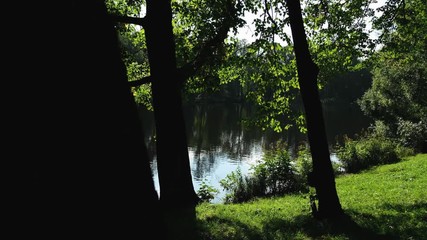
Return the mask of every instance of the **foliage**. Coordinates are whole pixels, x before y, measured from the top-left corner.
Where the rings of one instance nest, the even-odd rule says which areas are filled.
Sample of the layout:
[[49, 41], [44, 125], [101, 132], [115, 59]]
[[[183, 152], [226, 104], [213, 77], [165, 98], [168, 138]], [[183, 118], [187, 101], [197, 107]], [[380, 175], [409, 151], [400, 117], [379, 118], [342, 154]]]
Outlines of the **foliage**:
[[369, 116], [375, 119], [382, 120], [389, 124], [396, 124], [398, 118], [400, 118], [414, 122], [427, 118], [427, 98], [424, 97], [427, 90], [427, 60], [427, 55], [422, 58], [413, 58], [418, 56], [405, 55], [396, 59], [391, 56], [392, 52], [381, 52], [378, 57], [377, 62], [373, 71], [373, 80], [371, 88], [367, 90], [359, 101], [362, 111]]
[[224, 82], [228, 79], [235, 79], [239, 81], [243, 89], [245, 100], [255, 105], [256, 113], [252, 119], [246, 119], [246, 123], [259, 126], [264, 129], [269, 128], [277, 132], [280, 132], [288, 129], [294, 125], [302, 114], [301, 103], [299, 99], [299, 85], [296, 76], [296, 66], [292, 56], [292, 47], [284, 47], [277, 43], [273, 43], [263, 40], [259, 40], [247, 45], [242, 45], [238, 52], [236, 52], [232, 62], [226, 71], [221, 72], [221, 81]]
[[[172, 3], [174, 35], [176, 46], [176, 59], [178, 68], [187, 68], [186, 71], [196, 71], [185, 77], [184, 94], [184, 98], [191, 98], [192, 94], [196, 96], [203, 93], [211, 93], [219, 90], [220, 83], [217, 72], [222, 62], [224, 62], [231, 51], [232, 44], [215, 39], [224, 31], [227, 33], [230, 29], [234, 31], [244, 23], [242, 11], [243, 7], [241, 1], [219, 0], [221, 1], [205, 0], [173, 0]], [[117, 26], [120, 34], [123, 51], [122, 55], [128, 69], [128, 73], [130, 81], [137, 80], [149, 76], [148, 60], [143, 27], [130, 24], [124, 24], [118, 23]], [[145, 1], [113, 0], [108, 0], [107, 3], [110, 13], [121, 16], [144, 17], [145, 9]], [[151, 110], [151, 93], [149, 84], [131, 88], [137, 102], [146, 106]], [[171, 81], [182, 81], [182, 79], [175, 79]], [[203, 63], [197, 62], [203, 59]], [[134, 68], [139, 66], [139, 70]]]
[[427, 151], [427, 122], [425, 121], [413, 122], [405, 120], [399, 118], [397, 124], [397, 136], [398, 140], [403, 146], [411, 148], [425, 152]]
[[391, 136], [396, 138], [406, 146], [415, 147], [417, 151], [427, 151], [426, 141], [427, 101], [425, 94], [427, 87], [427, 6], [423, 0], [400, 1], [389, 1], [380, 10], [384, 13], [375, 19], [374, 26], [383, 30], [379, 40], [383, 45], [382, 49], [370, 59], [373, 66], [373, 80], [371, 88], [367, 90], [358, 103], [365, 114], [377, 120], [381, 120], [388, 126]]
[[[369, 168], [375, 166], [393, 163], [400, 161], [405, 156], [413, 154], [414, 151], [401, 145], [394, 139], [385, 136], [381, 134], [381, 130], [376, 132], [374, 128], [374, 131], [370, 132], [367, 131], [356, 137], [356, 139], [352, 139], [347, 137], [344, 140], [344, 145], [337, 148], [337, 156], [342, 165], [346, 173], [355, 173]], [[384, 125], [380, 125], [380, 129]]]
[[337, 74], [360, 69], [362, 66], [362, 60], [371, 55], [375, 47], [373, 40], [370, 36], [372, 30], [367, 27], [369, 19], [374, 15], [374, 10], [370, 7], [374, 0], [340, 1], [318, 1], [306, 0], [302, 2], [304, 6], [303, 14], [308, 40], [309, 38], [310, 49], [313, 59], [319, 67], [320, 73], [318, 78], [321, 84], [323, 85]]
[[298, 147], [298, 151], [297, 156], [295, 160], [295, 166], [296, 170], [303, 180], [307, 181], [308, 174], [313, 171], [313, 164], [309, 146], [306, 144], [302, 144]]
[[[239, 79], [245, 90], [246, 98], [257, 106], [257, 117], [248, 122], [266, 128], [270, 128], [279, 133], [292, 127], [298, 127], [302, 132], [306, 132], [303, 110], [299, 93], [299, 85], [297, 79], [296, 64], [289, 29], [289, 22], [287, 10], [284, 1], [273, 0], [271, 1], [249, 1], [250, 6], [246, 10], [260, 17], [253, 19], [255, 41], [246, 45], [246, 51], [240, 51], [232, 62], [234, 67], [229, 69], [224, 78]], [[366, 19], [374, 14], [370, 6], [371, 0], [361, 0], [344, 3], [340, 1], [304, 1], [304, 13], [305, 25], [310, 46], [310, 50], [314, 60], [320, 68], [320, 72], [318, 84], [321, 89], [334, 75], [351, 70], [356, 70], [361, 67], [360, 60], [367, 57], [374, 50], [374, 45], [369, 36]]]
[[197, 192], [197, 194], [202, 202], [209, 202], [215, 198], [215, 196], [219, 191], [219, 190], [211, 186], [207, 183], [204, 181], [202, 181], [200, 185], [200, 187]]
[[258, 196], [262, 196], [263, 191], [263, 183], [255, 182], [256, 179], [243, 175], [239, 167], [238, 169], [228, 174], [225, 178], [220, 180], [220, 184], [226, 192], [227, 192], [223, 201], [225, 203], [237, 203], [246, 202], [255, 198]]
[[[146, 46], [144, 29], [140, 26], [131, 24], [118, 23], [116, 23], [116, 28], [119, 34], [122, 59], [126, 65], [128, 78], [129, 82], [140, 80], [148, 76], [150, 71]], [[145, 0], [108, 0], [105, 1], [110, 14], [121, 16], [140, 17], [145, 11]], [[147, 109], [152, 110], [151, 84], [149, 83], [136, 86], [131, 88], [131, 90], [136, 102], [146, 107]]]
[[[252, 166], [250, 174], [244, 177], [239, 169], [227, 175], [226, 178], [220, 181], [221, 186], [228, 192], [224, 201], [226, 203], [232, 203], [245, 202], [256, 198], [281, 195], [293, 193], [302, 191], [306, 192], [309, 188], [306, 184], [306, 178], [302, 178], [302, 174], [298, 172], [295, 162], [287, 150], [286, 146], [282, 142], [278, 141], [270, 150], [265, 150], [263, 158], [256, 164]], [[306, 162], [303, 162], [304, 166], [308, 168], [310, 167], [304, 165], [310, 163]], [[307, 171], [307, 169], [299, 169], [302, 171]]]
[[279, 141], [272, 149], [266, 151], [261, 162], [253, 166], [253, 174], [255, 178], [259, 179], [259, 182], [265, 183], [265, 187], [264, 191], [266, 196], [277, 195], [281, 195], [297, 191], [301, 189], [297, 176], [297, 172], [293, 163], [290, 155], [285, 145]]
[[145, 0], [106, 0], [106, 6], [110, 13], [117, 14], [123, 16], [135, 16], [133, 17], [139, 16], [139, 15], [142, 10], [142, 6], [145, 4]]
[[411, 52], [421, 52], [421, 55], [425, 54], [426, 50], [427, 30], [426, 24], [427, 20], [427, 6], [424, 0], [389, 0], [377, 10], [381, 13], [376, 15], [373, 20], [373, 28], [380, 31], [380, 35], [378, 41], [383, 46], [383, 50], [393, 52], [396, 57], [401, 54], [405, 54]]
[[293, 239], [307, 240], [312, 239], [333, 239], [337, 240], [356, 239], [427, 239], [427, 223], [425, 219], [427, 212], [427, 193], [425, 189], [427, 182], [427, 163], [427, 154], [420, 154], [413, 157], [405, 158], [402, 162], [383, 166], [357, 174], [340, 175], [336, 179], [337, 191], [344, 210], [353, 221], [340, 221], [336, 223], [325, 221], [319, 222], [311, 217], [309, 201], [304, 194], [289, 195], [271, 198], [264, 198], [246, 203], [236, 204], [202, 204], [197, 206], [197, 229], [201, 240], [209, 239], [214, 240], [239, 240], [243, 239], [252, 240]]
[[[199, 65], [197, 70], [184, 84], [184, 99], [196, 99], [219, 91], [234, 81], [240, 84], [240, 95], [255, 105], [257, 113], [255, 119], [246, 119], [248, 123], [280, 132], [296, 126], [305, 133], [305, 121], [299, 93], [295, 62], [289, 28], [289, 22], [285, 3], [281, 0], [263, 1], [259, 0], [237, 1], [223, 0], [219, 1], [207, 0], [172, 0], [175, 42], [178, 67], [185, 67], [189, 64]], [[372, 48], [368, 35], [365, 18], [373, 15], [368, 5], [372, 0], [360, 0], [345, 4], [337, 0], [332, 1], [305, 1], [304, 17], [312, 54], [316, 63], [320, 66], [320, 74], [319, 89], [335, 74], [350, 69], [356, 69], [359, 64], [357, 59], [366, 56]], [[143, 28], [127, 25], [120, 31], [127, 54], [124, 54], [129, 71], [130, 79], [139, 79], [150, 74], [146, 62]], [[109, 0], [111, 8], [117, 13], [135, 16], [136, 7], [143, 12], [144, 3], [139, 1], [122, 1]], [[254, 26], [254, 42], [248, 43], [234, 38], [233, 34], [246, 23], [243, 16], [248, 13], [256, 16], [250, 24]], [[149, 86], [133, 88], [136, 101], [150, 107], [150, 95]], [[209, 49], [209, 55], [203, 48], [211, 42], [226, 28], [232, 30], [224, 41]], [[233, 11], [226, 7], [233, 2]], [[197, 62], [200, 58], [205, 58], [203, 63]], [[132, 69], [141, 66], [140, 70]], [[236, 89], [239, 85], [233, 85]]]
[[[227, 203], [236, 203], [245, 202], [258, 198], [295, 193], [308, 193], [312, 190], [307, 183], [307, 178], [309, 174], [313, 169], [310, 149], [307, 143], [299, 144], [297, 153], [293, 157], [289, 152], [285, 143], [279, 141], [272, 145], [270, 149], [264, 151], [264, 155], [262, 159], [252, 166], [251, 171], [248, 175], [243, 175], [240, 169], [232, 172], [219, 182], [220, 184], [227, 193], [224, 202]], [[355, 168], [365, 169], [371, 166], [394, 162], [402, 157], [414, 154], [413, 150], [398, 144], [397, 142], [379, 135], [373, 131], [369, 137], [362, 138], [355, 140], [345, 137], [345, 146], [337, 146], [335, 150], [338, 156], [338, 161], [333, 161], [332, 164], [335, 177], [345, 172], [356, 172]], [[382, 139], [386, 139], [385, 143]], [[395, 158], [393, 154], [397, 154]]]
[[[224, 62], [228, 61], [230, 53], [234, 48], [234, 43], [232, 39], [225, 41], [220, 37], [225, 33], [224, 39], [229, 35], [229, 31], [236, 32], [238, 28], [244, 24], [242, 8], [242, 1], [218, 0], [184, 0], [180, 1], [173, 1], [174, 18], [173, 18], [176, 49], [178, 67], [184, 67], [189, 63], [197, 66], [197, 70], [187, 79], [184, 89], [187, 99], [193, 95], [210, 94], [219, 91], [221, 83], [218, 76], [218, 72]], [[198, 61], [203, 58], [203, 63]]]

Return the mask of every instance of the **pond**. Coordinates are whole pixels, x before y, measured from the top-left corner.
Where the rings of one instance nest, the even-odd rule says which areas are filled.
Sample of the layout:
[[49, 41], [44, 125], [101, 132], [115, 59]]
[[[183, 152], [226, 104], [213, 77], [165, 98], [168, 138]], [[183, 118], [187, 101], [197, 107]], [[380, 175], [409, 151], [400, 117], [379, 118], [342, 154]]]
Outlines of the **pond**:
[[[291, 149], [306, 140], [306, 135], [302, 134], [295, 130], [278, 133], [271, 131], [264, 131], [255, 127], [248, 128], [242, 124], [241, 120], [253, 114], [250, 108], [237, 104], [197, 104], [184, 107], [184, 115], [186, 122], [189, 155], [194, 187], [196, 192], [204, 182], [220, 191], [212, 202], [220, 204], [225, 194], [219, 182], [228, 175], [239, 168], [243, 174], [250, 172], [251, 165], [262, 159], [264, 150], [271, 144], [279, 140], [286, 141]], [[345, 134], [351, 137], [362, 129], [368, 127], [370, 122], [368, 118], [364, 117], [357, 106], [349, 107], [336, 107], [324, 106], [324, 114], [329, 144], [333, 145], [340, 141], [338, 137]], [[145, 138], [151, 158], [156, 189], [159, 190], [155, 157], [155, 144], [153, 138], [155, 130], [152, 112], [141, 110], [143, 115]]]

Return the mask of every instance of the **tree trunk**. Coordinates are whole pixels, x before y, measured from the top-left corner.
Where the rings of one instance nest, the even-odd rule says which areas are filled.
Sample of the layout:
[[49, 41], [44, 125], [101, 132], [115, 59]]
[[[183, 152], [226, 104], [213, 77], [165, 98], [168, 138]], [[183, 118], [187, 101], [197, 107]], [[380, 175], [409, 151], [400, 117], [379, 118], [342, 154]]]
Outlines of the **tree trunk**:
[[305, 32], [303, 23], [301, 6], [299, 0], [287, 0], [287, 5], [289, 12], [290, 23], [294, 45], [294, 49], [297, 63], [298, 77], [300, 86], [300, 90], [304, 106], [307, 125], [309, 143], [313, 161], [313, 172], [310, 176], [309, 183], [314, 185], [319, 202], [316, 216], [323, 218], [331, 218], [341, 216], [343, 212], [340, 204], [335, 185], [335, 178], [331, 162], [322, 109], [317, 83], [318, 68], [311, 58]]
[[13, 222], [18, 229], [12, 234], [16, 236], [28, 234], [33, 238], [55, 239], [88, 237], [89, 238], [145, 238], [158, 233], [160, 211], [157, 206], [159, 201], [154, 187], [151, 170], [135, 102], [128, 86], [125, 66], [121, 60], [116, 32], [106, 10], [103, 1], [70, 0], [62, 2], [37, 3], [35, 7], [30, 9], [32, 18], [28, 22], [26, 29], [29, 47], [24, 49], [24, 54], [19, 56], [29, 56], [20, 67], [27, 70], [13, 80], [27, 83], [32, 88], [21, 97], [26, 101], [16, 107], [25, 113], [20, 116], [25, 116], [23, 124], [15, 123], [17, 129], [23, 128], [21, 139], [26, 141], [17, 142], [21, 151], [10, 160], [20, 163], [16, 178], [21, 182], [15, 182], [16, 194], [10, 196], [18, 200], [9, 206], [18, 220]]
[[176, 66], [175, 46], [172, 25], [172, 14], [170, 1], [166, 0], [148, 0], [146, 18], [147, 22], [145, 30], [150, 68], [150, 73], [153, 80], [152, 85], [153, 104], [156, 127], [156, 146], [158, 173], [160, 188], [160, 200], [162, 204], [173, 205], [186, 205], [195, 206], [198, 199], [194, 189], [189, 161], [187, 140], [184, 119], [182, 111], [181, 85]]
[[145, 31], [152, 84], [153, 105], [156, 128], [156, 151], [160, 192], [160, 201], [170, 240], [186, 240], [197, 239], [195, 235], [195, 207], [199, 199], [194, 189], [191, 172], [188, 150], [186, 131], [182, 109], [181, 88], [182, 81], [179, 77], [176, 64], [175, 47], [172, 24], [172, 12], [170, 0], [147, 0], [147, 9]]

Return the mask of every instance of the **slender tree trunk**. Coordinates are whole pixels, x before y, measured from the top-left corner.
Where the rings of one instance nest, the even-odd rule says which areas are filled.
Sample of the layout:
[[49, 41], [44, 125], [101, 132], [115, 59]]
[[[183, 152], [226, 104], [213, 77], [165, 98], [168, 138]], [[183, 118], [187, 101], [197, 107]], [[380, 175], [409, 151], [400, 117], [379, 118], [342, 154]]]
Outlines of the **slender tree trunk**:
[[309, 142], [313, 161], [313, 173], [310, 175], [309, 184], [313, 184], [316, 190], [319, 203], [317, 215], [321, 218], [331, 218], [339, 216], [343, 213], [336, 190], [335, 183], [335, 178], [331, 162], [321, 103], [317, 85], [318, 68], [311, 58], [305, 32], [303, 23], [301, 6], [299, 0], [286, 0], [289, 13], [290, 22], [297, 64], [298, 76], [300, 86], [300, 90], [305, 110]]

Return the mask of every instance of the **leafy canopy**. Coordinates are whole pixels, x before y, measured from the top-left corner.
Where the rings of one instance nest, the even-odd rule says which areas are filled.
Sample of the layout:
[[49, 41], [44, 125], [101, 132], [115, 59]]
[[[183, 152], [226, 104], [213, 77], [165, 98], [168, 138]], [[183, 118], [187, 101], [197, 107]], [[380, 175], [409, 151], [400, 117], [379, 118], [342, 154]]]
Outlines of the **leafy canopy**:
[[[248, 123], [259, 125], [263, 128], [270, 128], [278, 132], [288, 129], [293, 126], [298, 126], [301, 131], [305, 131], [305, 121], [300, 99], [296, 68], [289, 28], [289, 22], [285, 0], [176, 0], [172, 2], [173, 12], [173, 20], [178, 68], [194, 67], [184, 84], [184, 96], [191, 96], [215, 92], [231, 82], [238, 82], [245, 99], [256, 105], [257, 116]], [[374, 44], [370, 38], [367, 19], [374, 13], [370, 6], [373, 0], [341, 1], [343, 0], [321, 1], [303, 0], [305, 26], [313, 59], [320, 66], [319, 88], [326, 84], [329, 78], [340, 72], [357, 69], [361, 60], [367, 57], [374, 50]], [[130, 81], [138, 80], [149, 75], [143, 28], [137, 26], [119, 25], [125, 60]], [[112, 13], [123, 15], [139, 16], [144, 10], [144, 1], [107, 0]], [[150, 84], [145, 84], [132, 89], [136, 100], [150, 108]], [[251, 24], [254, 28], [255, 41], [248, 43], [235, 37], [235, 32], [246, 24]], [[257, 17], [251, 22], [246, 23], [245, 16], [249, 12]], [[227, 37], [217, 37], [224, 35], [225, 31]]]

